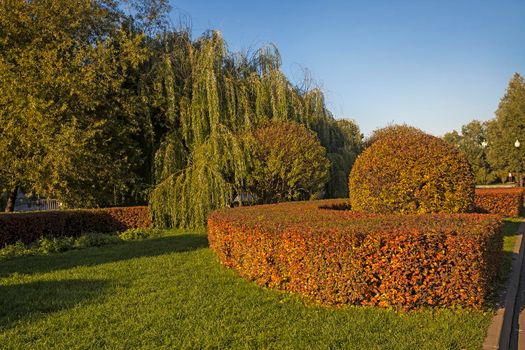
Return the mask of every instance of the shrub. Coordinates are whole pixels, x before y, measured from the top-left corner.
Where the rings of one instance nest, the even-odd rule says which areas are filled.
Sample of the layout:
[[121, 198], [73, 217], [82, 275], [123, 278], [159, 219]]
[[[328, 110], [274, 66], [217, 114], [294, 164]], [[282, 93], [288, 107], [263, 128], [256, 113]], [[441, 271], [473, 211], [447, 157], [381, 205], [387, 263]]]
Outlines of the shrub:
[[378, 133], [378, 137], [356, 160], [349, 178], [350, 202], [354, 210], [379, 213], [453, 213], [466, 212], [473, 209], [474, 195], [474, 178], [470, 167], [464, 155], [441, 139], [427, 134], [417, 129], [405, 126], [397, 126]]
[[37, 241], [27, 245], [19, 241], [14, 244], [0, 248], [0, 260], [27, 255], [59, 253], [75, 249], [82, 249], [90, 247], [99, 247], [104, 245], [120, 243], [121, 239], [117, 236], [113, 234], [93, 233], [88, 233], [75, 238], [76, 237], [54, 237], [50, 238], [46, 237], [40, 237]]
[[425, 305], [460, 306], [482, 306], [489, 292], [501, 258], [502, 244], [501, 221], [498, 215], [470, 214], [380, 215], [341, 210], [319, 209], [323, 207], [344, 208], [344, 201], [317, 201], [225, 209], [211, 213], [208, 222], [209, 246], [217, 253], [221, 263], [238, 271], [240, 275], [255, 281], [261, 285], [299, 293], [322, 304], [354, 304], [388, 306], [411, 308]]
[[482, 213], [488, 213], [499, 214], [508, 217], [516, 217], [520, 215], [521, 209], [523, 206], [523, 202], [524, 188], [478, 188], [475, 192], [475, 203], [476, 211]]
[[314, 133], [301, 124], [287, 122], [289, 123], [274, 123], [255, 130], [246, 137], [249, 147], [252, 166], [247, 178], [248, 190], [264, 203], [280, 202], [288, 200], [307, 199], [321, 191], [328, 180], [328, 175], [330, 167], [330, 163], [326, 156], [326, 151]]
[[19, 241], [14, 244], [8, 245], [3, 248], [0, 248], [0, 259], [7, 259], [12, 258], [17, 256], [26, 255], [28, 252], [28, 248], [23, 243]]
[[135, 228], [133, 229], [129, 229], [120, 233], [118, 237], [122, 240], [128, 241], [131, 240], [141, 240], [149, 238], [158, 236], [161, 234], [161, 230], [152, 228]]
[[106, 245], [120, 243], [121, 239], [116, 235], [112, 234], [94, 233], [89, 233], [81, 236], [76, 238], [74, 244], [74, 248], [79, 249], [91, 247], [98, 247]]
[[75, 237], [62, 237], [58, 238], [52, 237], [54, 238], [40, 237], [37, 244], [37, 251], [43, 254], [57, 253], [66, 251], [74, 249]]
[[147, 207], [124, 207], [122, 208], [113, 208], [82, 210], [72, 210], [20, 213], [4, 214], [0, 214], [0, 247], [2, 247], [20, 241], [26, 244], [36, 241], [41, 237], [76, 237], [86, 233], [96, 232], [105, 233], [119, 232], [131, 228], [143, 228], [151, 226], [150, 214]]

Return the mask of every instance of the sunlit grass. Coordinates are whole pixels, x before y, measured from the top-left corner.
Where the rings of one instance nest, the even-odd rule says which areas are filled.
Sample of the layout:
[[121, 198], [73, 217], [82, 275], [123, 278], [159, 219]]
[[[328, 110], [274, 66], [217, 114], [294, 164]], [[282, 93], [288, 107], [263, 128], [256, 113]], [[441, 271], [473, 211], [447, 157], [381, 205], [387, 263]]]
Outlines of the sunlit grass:
[[205, 232], [168, 232], [162, 237], [95, 248], [69, 251], [60, 254], [14, 258], [0, 263], [0, 349], [188, 349], [213, 348], [302, 349], [306, 348], [385, 349], [479, 349], [492, 315], [490, 311], [428, 309], [406, 313], [369, 307], [326, 308], [313, 305], [296, 296], [262, 288], [237, 276], [234, 271], [222, 267], [208, 247]]

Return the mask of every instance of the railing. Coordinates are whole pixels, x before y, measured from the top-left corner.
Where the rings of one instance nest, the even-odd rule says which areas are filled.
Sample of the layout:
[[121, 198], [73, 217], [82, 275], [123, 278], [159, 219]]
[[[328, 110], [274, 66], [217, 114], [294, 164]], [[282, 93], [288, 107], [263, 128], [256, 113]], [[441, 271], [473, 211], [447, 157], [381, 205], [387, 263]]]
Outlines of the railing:
[[17, 199], [14, 210], [17, 211], [31, 211], [54, 210], [58, 210], [62, 208], [62, 203], [55, 199], [31, 199], [23, 198], [21, 199]]

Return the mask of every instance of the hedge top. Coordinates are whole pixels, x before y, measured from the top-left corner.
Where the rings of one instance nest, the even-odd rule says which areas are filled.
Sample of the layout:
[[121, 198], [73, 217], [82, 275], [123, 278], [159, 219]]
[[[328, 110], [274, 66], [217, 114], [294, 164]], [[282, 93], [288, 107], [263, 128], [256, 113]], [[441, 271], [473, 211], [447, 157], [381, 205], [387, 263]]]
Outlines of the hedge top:
[[345, 210], [350, 208], [347, 200], [341, 199], [303, 202], [292, 202], [273, 204], [221, 209], [210, 214], [208, 221], [224, 221], [231, 225], [246, 229], [254, 228], [277, 234], [291, 228], [312, 232], [317, 232], [334, 229], [341, 230], [349, 234], [366, 234], [378, 231], [385, 232], [394, 232], [400, 229], [405, 230], [416, 228], [424, 234], [431, 234], [435, 232], [442, 232], [445, 227], [447, 232], [459, 235], [478, 235], [483, 233], [478, 230], [478, 224], [489, 220], [495, 223], [500, 221], [500, 215], [480, 214], [451, 214], [443, 213], [402, 215], [392, 214], [388, 215]]
[[349, 179], [350, 201], [354, 210], [376, 213], [400, 213], [404, 214], [439, 213], [456, 213], [467, 212], [473, 209], [475, 183], [471, 169], [464, 155], [441, 139], [427, 134], [415, 128], [406, 126], [394, 126], [377, 133], [375, 140], [356, 160]]

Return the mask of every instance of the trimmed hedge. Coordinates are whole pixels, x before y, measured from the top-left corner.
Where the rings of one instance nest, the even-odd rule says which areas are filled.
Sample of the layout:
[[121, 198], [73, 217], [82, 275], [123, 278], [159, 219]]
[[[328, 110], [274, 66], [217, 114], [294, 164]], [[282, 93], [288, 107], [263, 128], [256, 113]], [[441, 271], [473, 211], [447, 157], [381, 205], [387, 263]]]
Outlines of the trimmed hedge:
[[506, 217], [516, 217], [520, 215], [521, 208], [523, 207], [523, 202], [524, 188], [477, 188], [475, 192], [475, 203], [476, 211], [480, 213], [488, 213], [499, 214]]
[[474, 176], [465, 155], [441, 139], [427, 134], [416, 128], [405, 126], [394, 126], [378, 131], [374, 141], [357, 159], [352, 169], [349, 179], [350, 202], [354, 210], [386, 214], [391, 213], [413, 214], [434, 213], [459, 213], [472, 211], [474, 204]]
[[123, 231], [130, 228], [146, 228], [151, 226], [151, 221], [148, 207], [143, 206], [141, 207], [127, 207], [96, 209], [71, 210], [0, 214], [0, 248], [18, 241], [28, 244], [42, 237], [75, 237], [85, 233], [105, 233]]
[[499, 215], [469, 214], [382, 215], [339, 210], [320, 209], [325, 208], [343, 209], [346, 204], [339, 200], [288, 203], [218, 210], [209, 215], [208, 232], [210, 247], [217, 253], [221, 263], [238, 271], [240, 275], [268, 287], [299, 293], [317, 302], [328, 305], [355, 304], [403, 307], [407, 309], [427, 305], [453, 306], [457, 305], [479, 307], [483, 305], [497, 271], [502, 253], [501, 221]]

